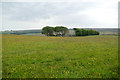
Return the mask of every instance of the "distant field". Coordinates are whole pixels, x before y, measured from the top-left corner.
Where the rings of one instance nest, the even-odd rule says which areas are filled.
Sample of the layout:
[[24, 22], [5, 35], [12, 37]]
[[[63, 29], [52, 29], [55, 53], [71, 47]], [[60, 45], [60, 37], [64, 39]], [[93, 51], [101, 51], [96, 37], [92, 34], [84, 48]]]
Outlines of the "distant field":
[[117, 73], [118, 63], [118, 37], [116, 36], [96, 36], [76, 37], [55, 37], [35, 36], [17, 35], [3, 35], [2, 46], [2, 66], [3, 72], [2, 74], [3, 78], [115, 78], [119, 75]]
[[41, 33], [29, 33], [27, 34], [22, 34], [24, 35], [28, 35], [39, 36], [45, 36]]

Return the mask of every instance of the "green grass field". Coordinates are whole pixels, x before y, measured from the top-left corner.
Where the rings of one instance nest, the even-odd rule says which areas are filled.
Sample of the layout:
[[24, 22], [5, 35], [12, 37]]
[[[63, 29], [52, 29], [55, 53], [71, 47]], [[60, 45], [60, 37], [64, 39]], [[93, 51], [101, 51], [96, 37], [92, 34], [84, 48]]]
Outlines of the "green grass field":
[[96, 36], [76, 37], [46, 37], [34, 36], [16, 35], [3, 35], [2, 44], [2, 74], [3, 78], [115, 78], [119, 75], [117, 73], [118, 65], [118, 37], [116, 36]]

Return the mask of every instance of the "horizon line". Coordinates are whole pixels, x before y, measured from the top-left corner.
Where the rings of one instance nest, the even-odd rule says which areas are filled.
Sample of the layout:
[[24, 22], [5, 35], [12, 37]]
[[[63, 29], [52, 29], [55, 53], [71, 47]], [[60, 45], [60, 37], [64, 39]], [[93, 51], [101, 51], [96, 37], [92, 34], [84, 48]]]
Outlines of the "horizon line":
[[[0, 30], [1, 31], [14, 31], [27, 30], [42, 30], [42, 27], [41, 29], [37, 28], [36, 29], [34, 28], [32, 29], [12, 29]], [[108, 28], [109, 27], [100, 28], [99, 27], [95, 29], [119, 29], [120, 27], [116, 27], [118, 28], [114, 27], [116, 28], [110, 28], [112, 27]], [[70, 29], [74, 29], [72, 28], [67, 28]], [[85, 29], [87, 28], [83, 28], [81, 29]], [[74, 28], [76, 28], [75, 26]], [[89, 29], [89, 28], [88, 27], [88, 29]], [[92, 27], [92, 29], [93, 29], [93, 28]]]

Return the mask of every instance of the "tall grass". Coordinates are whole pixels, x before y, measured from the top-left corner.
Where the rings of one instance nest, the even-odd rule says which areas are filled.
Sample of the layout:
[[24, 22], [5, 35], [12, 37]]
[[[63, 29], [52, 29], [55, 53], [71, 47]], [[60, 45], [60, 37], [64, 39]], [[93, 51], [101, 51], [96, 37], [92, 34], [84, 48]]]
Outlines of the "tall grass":
[[98, 36], [78, 37], [46, 37], [34, 36], [14, 35], [3, 35], [2, 46], [2, 58], [3, 78], [114, 78], [118, 76], [117, 72], [118, 64], [118, 41], [117, 37], [109, 36]]

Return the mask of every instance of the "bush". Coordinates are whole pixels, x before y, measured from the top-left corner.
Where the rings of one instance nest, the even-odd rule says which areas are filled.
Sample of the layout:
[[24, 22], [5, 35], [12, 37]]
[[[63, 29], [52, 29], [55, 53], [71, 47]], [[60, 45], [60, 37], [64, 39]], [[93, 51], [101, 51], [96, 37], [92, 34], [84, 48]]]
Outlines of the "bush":
[[81, 36], [94, 35], [99, 35], [99, 32], [91, 29], [91, 30], [80, 29], [74, 28], [73, 29], [75, 32], [76, 36]]

